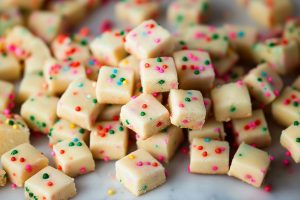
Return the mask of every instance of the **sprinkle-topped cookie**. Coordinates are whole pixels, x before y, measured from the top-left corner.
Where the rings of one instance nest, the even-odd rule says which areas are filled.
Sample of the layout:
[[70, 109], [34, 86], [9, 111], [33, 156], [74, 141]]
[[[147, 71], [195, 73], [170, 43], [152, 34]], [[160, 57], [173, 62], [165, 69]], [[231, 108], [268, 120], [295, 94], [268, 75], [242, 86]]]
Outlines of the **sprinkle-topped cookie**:
[[299, 152], [300, 148], [300, 122], [298, 121], [294, 121], [289, 127], [282, 131], [281, 138], [280, 136], [280, 141], [281, 145], [289, 151], [292, 157], [296, 163], [299, 163], [300, 161], [300, 156]]

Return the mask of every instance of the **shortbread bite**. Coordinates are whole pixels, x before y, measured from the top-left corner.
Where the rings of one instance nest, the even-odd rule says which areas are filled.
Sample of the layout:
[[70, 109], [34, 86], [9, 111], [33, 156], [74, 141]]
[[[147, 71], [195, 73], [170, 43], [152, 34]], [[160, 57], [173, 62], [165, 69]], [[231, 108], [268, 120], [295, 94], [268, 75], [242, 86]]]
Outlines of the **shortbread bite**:
[[131, 192], [135, 195], [138, 196], [150, 191], [163, 184], [166, 180], [165, 170], [163, 166], [154, 158], [146, 151], [141, 149], [131, 153], [123, 158], [117, 161], [115, 165], [116, 169], [116, 177], [118, 181], [122, 184]]
[[298, 121], [294, 121], [289, 127], [282, 131], [281, 138], [280, 136], [280, 141], [281, 145], [285, 148], [290, 152], [293, 159], [296, 163], [300, 163], [300, 156], [299, 152], [300, 152], [299, 146], [300, 140], [300, 122]]
[[0, 79], [2, 80], [11, 81], [15, 81], [19, 79], [21, 75], [21, 66], [17, 59], [12, 55], [10, 53], [4, 52], [0, 52], [0, 61], [1, 65], [0, 72]]
[[15, 96], [15, 92], [14, 85], [11, 83], [4, 81], [0, 80], [0, 112], [2, 112], [8, 109], [14, 108], [13, 107], [14, 103], [13, 103]]

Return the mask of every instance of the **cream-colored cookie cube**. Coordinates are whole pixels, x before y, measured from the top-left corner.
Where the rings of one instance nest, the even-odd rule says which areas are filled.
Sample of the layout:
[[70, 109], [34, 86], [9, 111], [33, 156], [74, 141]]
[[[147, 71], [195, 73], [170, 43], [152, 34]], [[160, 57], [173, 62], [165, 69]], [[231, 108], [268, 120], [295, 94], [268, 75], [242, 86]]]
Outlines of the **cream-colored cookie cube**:
[[48, 166], [48, 159], [39, 151], [34, 147], [28, 143], [25, 143], [15, 147], [2, 155], [1, 160], [2, 165], [5, 171], [7, 172], [9, 180], [14, 184], [15, 184], [19, 187], [23, 186], [25, 181], [31, 177], [39, 171], [45, 167]]
[[126, 57], [119, 62], [118, 67], [122, 68], [126, 68], [131, 69], [134, 71], [134, 78], [136, 81], [140, 80], [140, 67], [139, 69], [140, 64], [140, 60], [134, 56], [132, 55], [130, 55]]
[[61, 97], [58, 103], [57, 110], [57, 115], [61, 118], [65, 119], [83, 128], [90, 130], [94, 124], [99, 114], [105, 105], [98, 104], [96, 97], [96, 83], [92, 81], [85, 79], [77, 79], [70, 83], [67, 89]]
[[11, 81], [15, 81], [19, 79], [21, 75], [21, 66], [17, 59], [12, 55], [8, 53], [4, 52], [1, 52], [0, 55], [0, 64], [1, 62], [0, 69], [0, 79], [2, 80]]
[[223, 141], [213, 140], [209, 138], [194, 138], [191, 144], [190, 149], [190, 162], [189, 169], [191, 173], [212, 174], [226, 174], [229, 169], [229, 144], [227, 141]]
[[263, 110], [257, 109], [259, 110], [254, 110], [251, 117], [240, 119], [236, 119], [232, 120], [232, 125], [234, 133], [235, 139], [236, 144], [240, 145], [243, 142], [247, 144], [252, 145], [256, 147], [261, 148], [270, 146], [271, 142], [271, 137], [269, 131], [268, 125], [267, 123], [264, 115]]
[[149, 94], [142, 94], [130, 101], [121, 108], [120, 119], [125, 126], [132, 130], [136, 132], [138, 139], [145, 139], [157, 133], [168, 126], [170, 123], [169, 119], [170, 115], [167, 109], [157, 100], [153, 96]]
[[117, 66], [120, 61], [127, 56], [127, 52], [125, 50], [124, 45], [126, 34], [127, 33], [123, 30], [115, 30], [111, 31], [107, 31], [105, 32], [101, 35], [95, 38], [90, 44], [90, 48], [94, 56], [102, 63], [108, 65]]
[[292, 15], [293, 6], [292, 5], [292, 1], [290, 0], [273, 0], [271, 1], [249, 1], [247, 7], [247, 9], [251, 17], [259, 24], [268, 28], [271, 28], [278, 25], [282, 25], [285, 21], [287, 19]]
[[109, 104], [107, 105], [106, 105], [99, 116], [99, 121], [118, 121], [119, 119], [120, 114], [122, 105], [115, 105]]
[[299, 46], [300, 44], [300, 17], [296, 17], [288, 20], [285, 24], [284, 30], [283, 33], [283, 37], [288, 39], [289, 40], [293, 39], [297, 41]]
[[86, 78], [85, 68], [83, 64], [81, 62], [77, 61], [71, 61], [61, 62], [54, 59], [50, 59], [45, 62], [44, 69], [44, 76], [48, 86], [48, 89], [51, 93], [56, 94], [62, 94], [73, 80], [82, 79]]
[[272, 103], [272, 114], [277, 123], [286, 127], [287, 127], [291, 124], [296, 120], [300, 120], [300, 107], [299, 102], [300, 96], [300, 92], [296, 90], [289, 87], [286, 87], [282, 92], [278, 98]]
[[247, 88], [242, 81], [236, 81], [238, 82], [225, 84], [224, 85], [214, 88], [211, 92], [212, 101], [213, 101], [214, 114], [217, 121], [230, 121], [231, 119], [235, 119], [249, 117], [252, 115], [252, 108], [251, 101], [248, 89]]
[[55, 123], [48, 134], [50, 147], [57, 143], [62, 141], [69, 140], [75, 138], [77, 138], [83, 141], [87, 144], [88, 144], [89, 138], [89, 131], [86, 130], [67, 120], [63, 119], [59, 119], [59, 120], [55, 122]]
[[6, 185], [7, 181], [7, 174], [5, 170], [1, 169], [0, 170], [0, 187], [4, 187]]
[[31, 30], [31, 31], [44, 40], [48, 43], [50, 43], [62, 30], [63, 25], [63, 21], [62, 16], [56, 13], [49, 11], [35, 11], [30, 14], [28, 21], [28, 25]]
[[264, 63], [251, 70], [244, 78], [244, 82], [247, 86], [251, 95], [259, 102], [264, 104], [268, 104], [275, 100], [280, 93], [280, 92], [283, 87], [283, 83], [281, 78], [277, 73], [277, 72], [273, 70], [270, 64], [266, 63]]
[[118, 19], [119, 20], [124, 23], [132, 26], [136, 26], [140, 24], [144, 21], [150, 19], [154, 19], [159, 13], [159, 6], [160, 8], [159, 2], [153, 1], [121, 1], [115, 4], [115, 14]]
[[213, 65], [215, 70], [216, 75], [220, 76], [224, 76], [227, 73], [232, 69], [239, 59], [239, 55], [230, 48], [229, 48], [227, 53], [225, 57], [214, 57], [212, 60]]
[[200, 130], [202, 127], [205, 121], [206, 115], [206, 111], [203, 100], [203, 97], [200, 91], [192, 90], [178, 90], [172, 89], [169, 94], [168, 101], [168, 103], [170, 110], [171, 115], [170, 120], [172, 124], [181, 128], [187, 128], [191, 129]]
[[221, 122], [216, 121], [214, 118], [210, 118], [206, 120], [201, 130], [195, 130], [189, 129], [188, 132], [188, 138], [190, 143], [192, 143], [193, 139], [196, 138], [208, 138], [216, 140], [225, 140], [226, 132], [225, 134], [223, 123]]
[[270, 163], [270, 161], [268, 153], [266, 152], [251, 146], [244, 143], [242, 143], [235, 154], [228, 172], [228, 175], [231, 176], [235, 177], [243, 181], [256, 187], [260, 187], [268, 170]]
[[207, 14], [208, 8], [208, 1], [206, 0], [178, 0], [173, 2], [168, 6], [167, 13], [167, 18], [169, 22], [170, 23], [175, 26], [179, 28], [183, 28], [189, 26], [193, 26], [203, 22]]
[[0, 79], [0, 112], [7, 110], [5, 109], [10, 109], [11, 106], [14, 100], [15, 95], [14, 92], [14, 85], [11, 83], [5, 81], [1, 81]]
[[300, 149], [300, 144], [299, 146], [300, 140], [300, 122], [298, 121], [294, 121], [289, 127], [282, 131], [281, 138], [280, 136], [280, 141], [281, 145], [285, 148], [290, 152], [293, 159], [296, 163], [300, 163], [300, 153], [299, 155]]
[[128, 144], [128, 135], [127, 128], [123, 126], [121, 122], [117, 121], [104, 121], [96, 123], [96, 124], [92, 130], [90, 137], [90, 149], [95, 159], [102, 159], [106, 161], [111, 160], [115, 160], [123, 158], [127, 154]]
[[212, 88], [215, 77], [215, 74], [210, 57], [208, 53], [203, 51], [189, 50], [182, 50], [174, 53], [173, 55], [175, 62], [178, 74], [179, 82], [179, 88], [184, 89], [193, 89], [197, 90], [206, 91]]
[[93, 57], [89, 58], [85, 63], [85, 67], [86, 75], [89, 79], [93, 81], [97, 81], [100, 68], [103, 66], [99, 61], [99, 60]]
[[43, 72], [41, 71], [37, 71], [35, 72], [29, 73], [24, 75], [24, 76], [20, 83], [18, 91], [17, 98], [18, 102], [22, 103], [24, 102], [31, 96], [46, 94], [50, 94], [51, 93], [48, 89], [48, 85], [43, 75]]
[[130, 99], [133, 93], [134, 83], [135, 82], [134, 77], [134, 73], [131, 69], [119, 68], [104, 66], [100, 69], [98, 79], [97, 81], [96, 92], [97, 99], [99, 103], [116, 104], [126, 104]]
[[190, 27], [186, 30], [185, 37], [187, 45], [189, 49], [202, 50], [206, 51], [213, 57], [225, 57], [227, 53], [229, 47], [229, 43], [228, 38], [224, 29], [213, 27], [214, 26], [196, 25], [198, 26], [194, 26]]
[[18, 9], [14, 8], [4, 9], [2, 11], [1, 6], [1, 1], [0, 3], [0, 11], [1, 9], [0, 18], [0, 35], [2, 35], [2, 36], [6, 33], [13, 27], [17, 25], [21, 25], [23, 23], [23, 19], [21, 13]]
[[70, 177], [76, 177], [76, 176], [85, 174], [91, 172], [95, 170], [95, 162], [94, 162], [92, 154], [87, 145], [81, 140], [80, 140], [76, 137], [72, 139], [68, 139], [58, 143], [53, 146], [53, 157], [56, 164], [57, 169], [60, 170]]
[[154, 158], [146, 151], [141, 149], [131, 153], [123, 158], [117, 161], [115, 165], [116, 169], [116, 177], [118, 181], [122, 184], [131, 192], [135, 195], [138, 196], [150, 191], [163, 184], [166, 180], [165, 170], [163, 166]]
[[153, 20], [147, 20], [142, 23], [138, 26], [129, 32], [126, 37], [125, 46], [126, 51], [140, 59], [153, 58], [161, 56], [166, 56], [172, 53], [174, 48], [175, 44], [174, 40], [169, 32], [158, 24]]
[[140, 69], [141, 81], [143, 89], [143, 93], [166, 92], [170, 91], [172, 89], [177, 89], [178, 87], [178, 82], [177, 73], [174, 61], [172, 57], [158, 57], [156, 58], [150, 58], [141, 60], [140, 65]]
[[181, 128], [171, 125], [158, 133], [144, 140], [138, 140], [137, 143], [138, 149], [143, 149], [150, 153], [153, 156], [159, 161], [168, 163], [171, 160], [179, 146], [180, 146], [184, 139], [184, 136]]
[[293, 72], [298, 66], [300, 62], [299, 55], [300, 53], [298, 45], [296, 41], [295, 40], [281, 39], [277, 38], [273, 38], [267, 40], [262, 43], [257, 43], [254, 47], [253, 45], [253, 50], [256, 57], [259, 61], [262, 61], [271, 63], [273, 68], [280, 74], [283, 75]]
[[74, 179], [68, 176], [52, 167], [48, 166], [40, 171], [25, 182], [24, 193], [25, 191], [25, 197], [27, 200], [36, 199], [49, 199], [54, 200], [69, 199], [75, 196], [76, 194], [76, 189]]
[[0, 144], [0, 156], [9, 150], [21, 144], [30, 142], [29, 139], [30, 133], [29, 129], [23, 119], [18, 115], [13, 114], [11, 115], [4, 115], [0, 114], [0, 139], [1, 137]]
[[28, 125], [30, 129], [41, 132], [47, 134], [49, 133], [50, 129], [56, 121], [57, 117], [56, 113], [57, 105], [59, 99], [56, 97], [51, 96], [41, 94], [43, 95], [38, 95], [32, 96], [29, 98], [22, 104], [20, 112], [25, 121]]

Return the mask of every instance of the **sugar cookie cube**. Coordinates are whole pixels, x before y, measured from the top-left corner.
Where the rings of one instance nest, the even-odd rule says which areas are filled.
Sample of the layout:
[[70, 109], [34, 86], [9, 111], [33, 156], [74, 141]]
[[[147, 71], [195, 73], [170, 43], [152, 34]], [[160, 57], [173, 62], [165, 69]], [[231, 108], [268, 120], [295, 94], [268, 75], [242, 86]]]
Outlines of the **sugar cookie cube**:
[[157, 100], [153, 96], [149, 94], [141, 94], [141, 95], [130, 101], [121, 108], [120, 119], [125, 126], [132, 130], [136, 132], [138, 139], [145, 139], [157, 133], [168, 126], [170, 123], [169, 117], [170, 117], [168, 110]]
[[143, 91], [144, 93], [163, 92], [167, 92], [171, 90], [172, 89], [177, 89], [178, 87], [178, 81], [176, 69], [174, 61], [172, 57], [159, 57], [155, 58], [150, 58], [141, 60], [140, 66], [141, 84], [142, 82]]
[[93, 81], [97, 81], [98, 76], [99, 72], [99, 69], [103, 66], [99, 61], [99, 60], [93, 57], [90, 58], [86, 61], [85, 66], [86, 75], [89, 79]]
[[260, 187], [263, 181], [269, 167], [270, 163], [270, 161], [268, 153], [266, 152], [251, 146], [244, 143], [242, 143], [235, 154], [228, 172], [228, 175], [231, 176], [235, 177], [247, 183], [256, 187]]
[[253, 69], [245, 76], [244, 81], [248, 88], [251, 95], [258, 101], [264, 104], [268, 104], [275, 100], [278, 95], [283, 87], [283, 83], [281, 78], [272, 68], [270, 64], [262, 64], [257, 66], [257, 67]]
[[215, 88], [211, 91], [211, 95], [213, 103], [214, 113], [217, 121], [230, 121], [231, 119], [235, 119], [248, 117], [252, 115], [252, 108], [251, 101], [248, 89], [247, 88], [244, 84], [243, 82], [239, 81], [238, 82], [225, 84], [221, 86]]
[[119, 119], [120, 114], [122, 105], [115, 105], [110, 104], [106, 105], [99, 116], [99, 120], [102, 121], [118, 121]]
[[190, 147], [190, 164], [189, 169], [191, 173], [212, 174], [226, 174], [229, 169], [229, 146], [228, 142], [224, 141], [212, 140], [208, 138], [194, 138]]
[[132, 55], [130, 55], [126, 57], [119, 62], [118, 66], [121, 68], [125, 68], [132, 69], [134, 72], [134, 80], [138, 81], [139, 79], [140, 81], [140, 60], [134, 56]]
[[43, 75], [43, 72], [41, 71], [37, 71], [35, 72], [29, 73], [24, 75], [24, 76], [20, 83], [17, 97], [19, 102], [24, 102], [31, 96], [46, 94], [50, 94], [51, 93], [48, 89], [48, 85]]
[[159, 161], [168, 163], [171, 160], [175, 153], [178, 148], [183, 141], [184, 140], [184, 136], [181, 128], [176, 127], [171, 125], [158, 133], [144, 140], [138, 140], [137, 143], [138, 149], [143, 149], [150, 153], [153, 156]]
[[129, 32], [126, 37], [125, 46], [126, 51], [140, 59], [153, 58], [161, 56], [165, 56], [172, 53], [175, 45], [174, 40], [168, 31], [159, 25], [153, 20], [147, 20], [142, 23], [138, 26]]
[[159, 3], [154, 1], [121, 1], [115, 4], [115, 14], [117, 18], [117, 19], [124, 23], [128, 24], [132, 26], [136, 26], [143, 22], [144, 21], [149, 19], [153, 19], [158, 15], [159, 11]]
[[0, 139], [1, 137], [0, 144], [0, 156], [9, 150], [21, 144], [30, 142], [29, 139], [30, 133], [29, 129], [23, 119], [18, 115], [13, 114], [11, 115], [4, 115], [0, 114]]
[[7, 181], [7, 174], [5, 170], [1, 169], [0, 170], [0, 187], [4, 187], [6, 185]]
[[288, 39], [289, 40], [293, 39], [296, 40], [300, 45], [300, 17], [296, 17], [288, 20], [285, 24], [284, 30], [283, 33], [283, 37]]
[[56, 200], [65, 199], [69, 199], [75, 196], [76, 194], [76, 190], [75, 186], [74, 179], [68, 176], [52, 167], [48, 166], [40, 171], [25, 182], [24, 193], [25, 191], [25, 198], [29, 200], [30, 199], [47, 199]]
[[18, 80], [21, 75], [21, 66], [18, 61], [14, 56], [10, 54], [5, 52], [1, 52], [0, 55], [0, 64], [1, 62], [0, 71], [0, 79], [3, 80], [10, 81], [14, 81]]
[[73, 139], [68, 139], [58, 143], [53, 146], [54, 160], [56, 164], [58, 170], [60, 170], [70, 177], [76, 177], [76, 176], [85, 174], [91, 172], [95, 170], [95, 163], [93, 159], [92, 153], [90, 151], [88, 147], [83, 141], [78, 139], [79, 138], [74, 137]]
[[111, 31], [107, 31], [105, 32], [101, 35], [95, 38], [90, 44], [90, 48], [93, 53], [94, 56], [102, 63], [108, 65], [117, 66], [120, 61], [127, 56], [127, 52], [125, 50], [124, 45], [126, 34], [127, 33], [123, 30], [115, 30]]
[[111, 160], [115, 160], [123, 158], [127, 154], [128, 144], [128, 135], [127, 128], [123, 126], [121, 122], [117, 121], [104, 121], [102, 122], [98, 122], [92, 130], [90, 138], [90, 149], [95, 159], [102, 159], [106, 161]]
[[286, 87], [282, 92], [278, 98], [272, 103], [272, 114], [277, 123], [286, 127], [287, 127], [295, 121], [300, 119], [300, 107], [299, 102], [300, 96], [300, 92], [296, 90], [289, 87]]
[[269, 39], [264, 42], [265, 43], [260, 43], [256, 44], [253, 48], [254, 53], [259, 60], [271, 63], [273, 68], [280, 74], [282, 75], [293, 72], [297, 67], [300, 61], [299, 56], [299, 50], [298, 45], [296, 41], [292, 40], [273, 38], [274, 39]]
[[97, 81], [96, 92], [97, 99], [99, 103], [116, 104], [124, 104], [131, 100], [130, 99], [133, 93], [134, 81], [134, 73], [131, 69], [119, 68], [104, 66], [100, 69], [98, 79]]
[[173, 54], [178, 74], [179, 82], [179, 88], [184, 89], [193, 89], [197, 90], [206, 91], [212, 88], [215, 77], [214, 71], [210, 57], [208, 53], [203, 51], [189, 50], [181, 50], [183, 51], [178, 51]]
[[223, 123], [221, 122], [216, 121], [214, 118], [210, 118], [206, 120], [201, 130], [195, 130], [189, 129], [188, 132], [188, 138], [190, 143], [192, 143], [193, 139], [196, 138], [208, 138], [216, 140], [225, 140], [226, 132], [225, 134]]
[[257, 109], [259, 110], [254, 110], [251, 117], [240, 119], [236, 119], [232, 120], [232, 125], [235, 137], [235, 143], [239, 145], [244, 142], [245, 143], [259, 148], [266, 147], [270, 146], [271, 142], [271, 138], [266, 120], [264, 115], [263, 110]]
[[1, 9], [1, 4], [0, 2], [0, 7], [1, 11], [0, 16], [0, 35], [3, 35], [13, 27], [17, 25], [21, 25], [23, 22], [22, 16], [19, 10], [15, 8], [3, 9]]
[[122, 184], [131, 192], [135, 195], [138, 196], [150, 191], [163, 184], [166, 180], [165, 170], [163, 166], [154, 158], [150, 154], [144, 150], [140, 149], [131, 153], [123, 158], [117, 161], [115, 165], [116, 169], [116, 177], [120, 182]]
[[14, 85], [11, 83], [5, 81], [1, 81], [0, 79], [0, 112], [10, 108], [13, 104], [14, 96], [15, 98], [14, 89]]
[[67, 120], [63, 119], [60, 119], [55, 122], [55, 123], [48, 134], [50, 147], [51, 146], [59, 142], [72, 139], [75, 138], [77, 138], [83, 141], [87, 144], [88, 144], [89, 138], [89, 131], [86, 130]]
[[280, 141], [281, 145], [285, 148], [290, 152], [293, 159], [296, 163], [300, 163], [299, 145], [300, 141], [300, 125], [299, 121], [294, 121], [289, 127], [282, 131], [281, 138], [280, 136]]
[[42, 95], [31, 96], [30, 98], [29, 98], [22, 104], [20, 113], [23, 118], [28, 125], [30, 129], [41, 132], [47, 134], [55, 122], [57, 117], [56, 113], [57, 105], [59, 99], [56, 97], [51, 96], [42, 94]]
[[226, 56], [229, 47], [229, 43], [228, 38], [225, 31], [223, 29], [210, 26], [198, 25], [197, 26], [193, 26], [188, 28], [186, 31], [185, 37], [187, 45], [190, 49], [202, 50], [206, 51], [213, 57], [222, 57]]
[[275, 0], [271, 1], [249, 1], [247, 7], [247, 9], [250, 15], [255, 21], [261, 25], [266, 27], [269, 28], [273, 27], [277, 25], [281, 25], [286, 19], [292, 15], [292, 2], [289, 0], [281, 1], [283, 0]]
[[23, 186], [25, 181], [31, 177], [39, 171], [45, 167], [48, 166], [48, 159], [40, 152], [34, 147], [28, 143], [25, 143], [15, 147], [2, 155], [1, 160], [2, 165], [5, 171], [7, 172], [9, 180], [14, 184], [15, 184], [19, 187]]
[[232, 69], [239, 59], [239, 55], [236, 53], [230, 48], [229, 48], [227, 53], [225, 57], [217, 57], [213, 58], [212, 62], [216, 73], [218, 76], [222, 76], [229, 72]]
[[103, 106], [97, 102], [95, 91], [96, 91], [96, 83], [92, 81], [85, 79], [77, 79], [70, 83], [67, 89], [61, 97], [58, 103], [57, 110], [57, 115], [61, 118], [65, 119], [83, 128], [90, 130], [94, 124], [99, 114], [103, 108]]
[[169, 94], [168, 101], [169, 106], [171, 115], [170, 120], [172, 124], [181, 128], [186, 128], [198, 130], [201, 129], [205, 121], [206, 113], [206, 111], [203, 100], [203, 97], [200, 91], [192, 90], [176, 90], [172, 89]]
[[68, 86], [73, 80], [86, 78], [85, 68], [84, 67], [82, 63], [78, 61], [72, 61], [60, 62], [54, 59], [50, 59], [45, 62], [44, 69], [44, 76], [48, 86], [48, 89], [51, 93], [56, 94], [61, 94], [66, 90]]

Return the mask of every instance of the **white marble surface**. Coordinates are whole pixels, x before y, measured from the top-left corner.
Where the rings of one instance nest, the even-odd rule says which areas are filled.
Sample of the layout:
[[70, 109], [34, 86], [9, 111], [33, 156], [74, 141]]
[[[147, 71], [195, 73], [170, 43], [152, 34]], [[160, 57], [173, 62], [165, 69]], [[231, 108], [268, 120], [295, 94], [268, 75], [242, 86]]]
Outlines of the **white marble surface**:
[[[194, 200], [300, 200], [300, 194], [299, 186], [300, 180], [300, 165], [295, 165], [292, 160], [290, 167], [284, 167], [281, 160], [285, 159], [285, 150], [278, 144], [281, 128], [275, 125], [270, 117], [268, 117], [269, 125], [273, 139], [273, 143], [271, 148], [267, 149], [275, 158], [271, 165], [271, 169], [267, 176], [266, 183], [271, 183], [273, 190], [271, 193], [266, 193], [261, 189], [257, 189], [228, 176], [195, 175], [187, 173], [188, 159], [188, 155], [178, 152], [174, 159], [166, 166], [168, 174], [167, 183], [160, 187], [140, 197], [135, 197], [114, 179], [115, 170], [114, 169], [114, 162], [107, 162], [97, 161], [96, 166], [96, 172], [76, 178], [76, 183], [78, 194], [74, 199], [79, 200], [130, 200], [134, 199], [145, 200], [181, 200], [185, 199]], [[243, 10], [238, 8], [234, 3], [235, 0], [210, 0], [212, 10], [214, 13], [211, 17], [211, 23], [216, 24], [221, 24], [225, 22], [244, 24], [254, 24], [244, 12]], [[99, 23], [102, 19], [113, 19], [112, 5], [108, 5], [92, 13], [84, 24], [90, 27], [95, 34], [98, 31]], [[23, 193], [23, 189], [12, 189], [9, 185], [0, 189], [0, 200], [15, 200], [24, 199]], [[52, 165], [50, 150], [47, 146], [48, 139], [44, 136], [32, 136], [32, 143], [38, 147], [42, 152], [50, 158]], [[300, 0], [294, 0], [295, 5], [295, 9], [300, 15]], [[114, 196], [107, 196], [107, 190], [111, 188], [117, 192]], [[160, 22], [164, 25], [166, 24], [162, 19]]]

